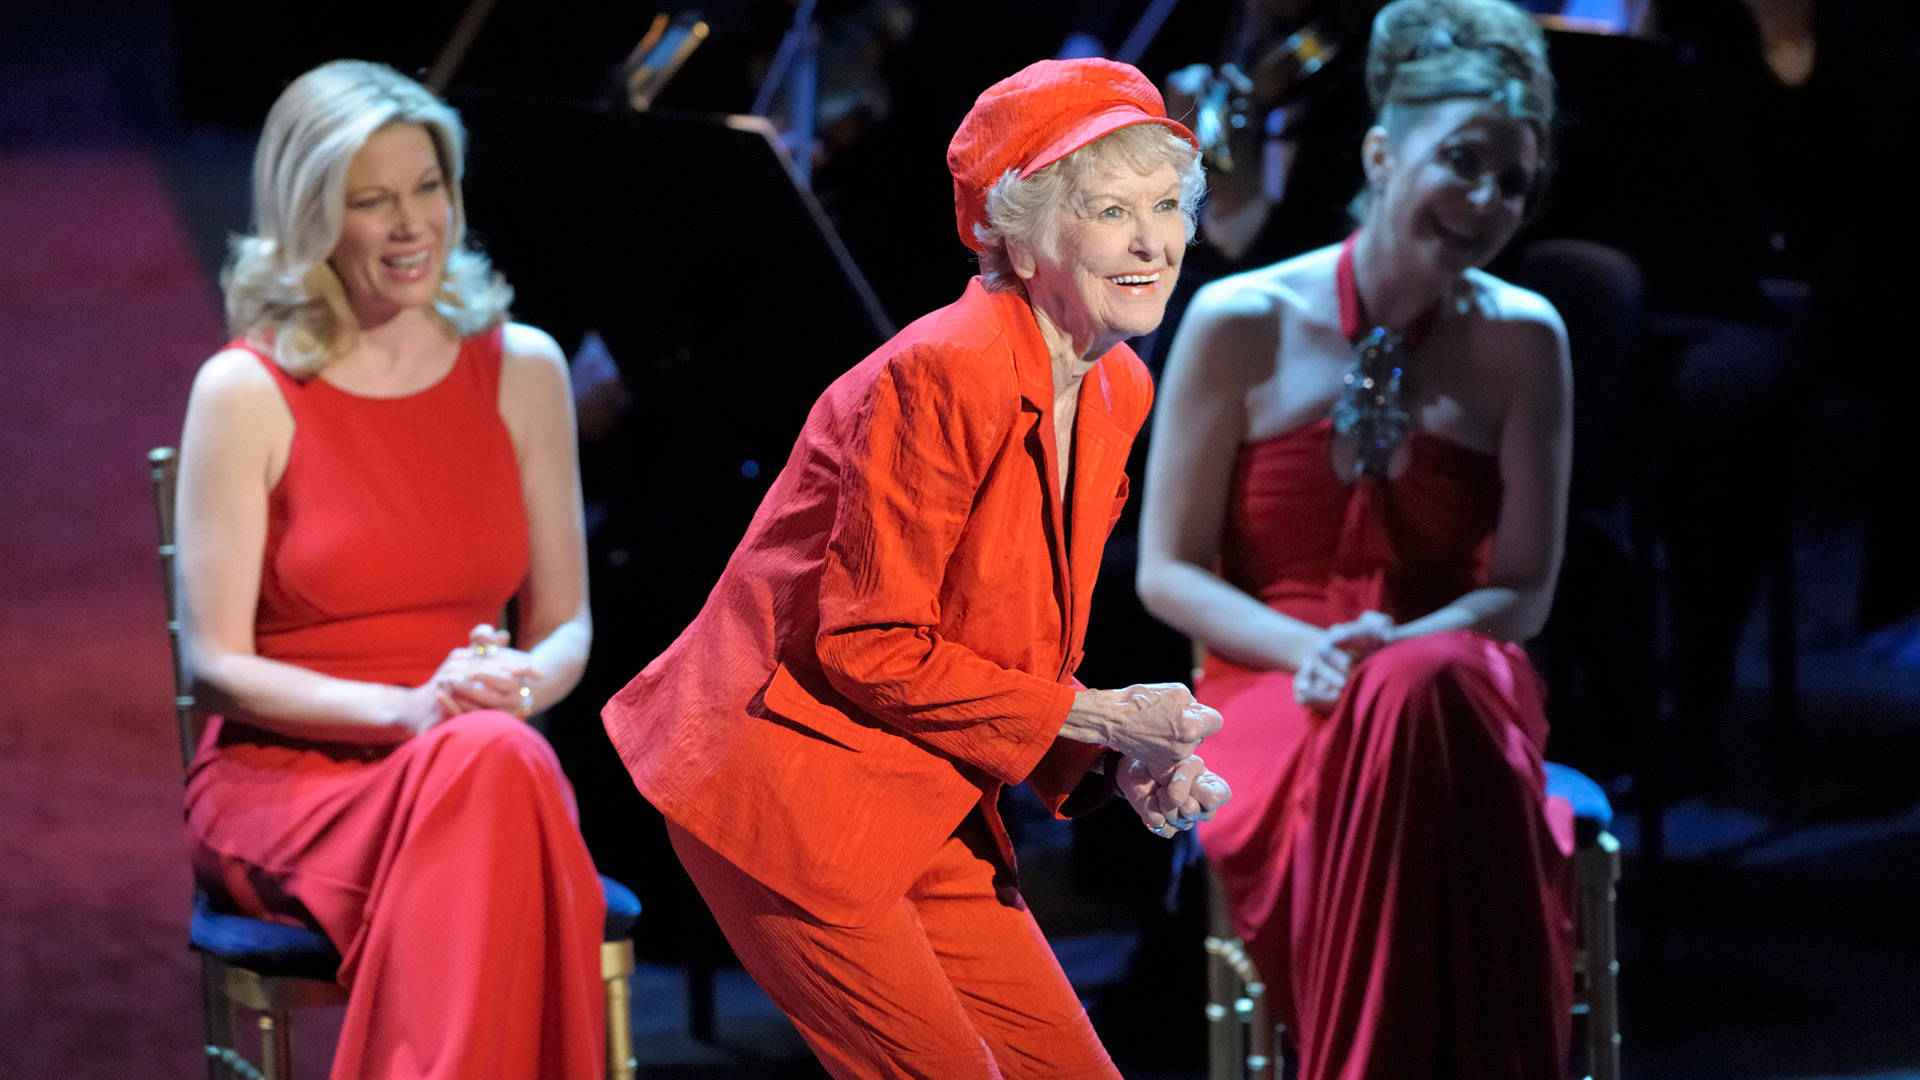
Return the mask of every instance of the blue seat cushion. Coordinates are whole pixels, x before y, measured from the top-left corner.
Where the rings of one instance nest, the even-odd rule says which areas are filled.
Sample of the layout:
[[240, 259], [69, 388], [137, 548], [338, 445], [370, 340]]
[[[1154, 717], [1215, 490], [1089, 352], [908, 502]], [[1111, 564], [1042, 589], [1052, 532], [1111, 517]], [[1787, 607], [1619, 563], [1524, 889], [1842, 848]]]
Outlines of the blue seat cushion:
[[606, 903], [606, 913], [603, 940], [609, 942], [617, 941], [629, 937], [641, 910], [641, 905], [636, 895], [624, 885], [601, 874], [600, 878]]
[[1571, 767], [1551, 762], [1544, 763], [1547, 793], [1565, 798], [1571, 804], [1575, 817], [1577, 841], [1583, 845], [1593, 842], [1601, 832], [1610, 827], [1612, 819], [1612, 808], [1604, 790], [1591, 778]]
[[309, 928], [284, 925], [215, 910], [205, 895], [196, 893], [190, 927], [190, 945], [226, 964], [271, 977], [296, 977], [332, 981], [340, 964], [340, 956], [326, 936]]
[[[190, 928], [190, 946], [231, 966], [242, 967], [267, 977], [286, 976], [333, 980], [341, 960], [330, 941], [318, 931], [217, 911], [204, 894], [196, 894]], [[600, 876], [606, 903], [604, 941], [615, 941], [628, 937], [640, 913], [639, 899], [629, 888], [612, 879]]]

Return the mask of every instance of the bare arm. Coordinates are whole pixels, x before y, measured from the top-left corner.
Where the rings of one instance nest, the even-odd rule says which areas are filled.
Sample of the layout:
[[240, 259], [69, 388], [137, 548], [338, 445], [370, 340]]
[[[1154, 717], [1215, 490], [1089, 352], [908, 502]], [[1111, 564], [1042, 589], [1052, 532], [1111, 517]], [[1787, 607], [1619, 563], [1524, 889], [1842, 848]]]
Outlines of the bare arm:
[[1498, 357], [1494, 372], [1513, 390], [1502, 419], [1498, 456], [1502, 490], [1501, 509], [1493, 543], [1487, 584], [1424, 616], [1400, 625], [1392, 635], [1396, 639], [1463, 628], [1480, 629], [1508, 641], [1522, 642], [1538, 633], [1546, 621], [1562, 557], [1571, 454], [1572, 379], [1564, 326], [1546, 301], [1519, 293], [1517, 316], [1489, 328], [1489, 348]]
[[511, 324], [507, 327], [500, 391], [500, 409], [516, 448], [529, 528], [530, 571], [519, 596], [519, 640], [542, 678], [532, 683], [534, 711], [554, 705], [577, 685], [587, 660], [592, 633], [587, 584], [584, 521], [577, 452], [575, 417], [564, 354], [550, 336], [530, 326]]
[[1218, 576], [1217, 568], [1234, 458], [1246, 430], [1246, 395], [1262, 362], [1277, 353], [1277, 319], [1260, 303], [1222, 282], [1199, 291], [1175, 335], [1161, 383], [1146, 471], [1136, 586], [1143, 603], [1154, 615], [1225, 658], [1256, 668], [1296, 670], [1321, 639], [1321, 629], [1280, 613]]
[[432, 685], [412, 689], [334, 678], [256, 655], [253, 630], [259, 595], [266, 534], [268, 494], [285, 464], [294, 424], [272, 379], [250, 352], [228, 349], [208, 360], [194, 382], [183, 432], [176, 520], [187, 663], [196, 697], [210, 709], [295, 736], [341, 741], [394, 742], [438, 720], [441, 708]]

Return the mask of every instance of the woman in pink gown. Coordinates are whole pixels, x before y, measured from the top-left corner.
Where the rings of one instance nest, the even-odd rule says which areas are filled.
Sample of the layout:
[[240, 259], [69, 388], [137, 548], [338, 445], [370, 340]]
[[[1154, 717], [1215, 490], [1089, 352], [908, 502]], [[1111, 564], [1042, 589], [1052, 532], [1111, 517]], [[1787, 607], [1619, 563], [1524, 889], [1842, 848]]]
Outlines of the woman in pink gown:
[[1166, 369], [1147, 473], [1139, 586], [1148, 609], [1204, 645], [1209, 659], [1197, 692], [1227, 718], [1207, 747], [1208, 765], [1233, 781], [1237, 797], [1200, 831], [1235, 921], [1297, 1046], [1302, 1080], [1462, 1077], [1540, 1080], [1559, 1074], [1567, 1053], [1571, 987], [1570, 808], [1545, 794], [1540, 761], [1547, 731], [1537, 679], [1518, 645], [1543, 624], [1560, 560], [1569, 456], [1570, 375], [1562, 322], [1545, 300], [1478, 270], [1511, 238], [1539, 193], [1548, 151], [1552, 88], [1539, 29], [1505, 0], [1397, 0], [1374, 23], [1367, 78], [1379, 121], [1364, 137], [1360, 229], [1343, 244], [1214, 283], [1199, 293], [1178, 332]]

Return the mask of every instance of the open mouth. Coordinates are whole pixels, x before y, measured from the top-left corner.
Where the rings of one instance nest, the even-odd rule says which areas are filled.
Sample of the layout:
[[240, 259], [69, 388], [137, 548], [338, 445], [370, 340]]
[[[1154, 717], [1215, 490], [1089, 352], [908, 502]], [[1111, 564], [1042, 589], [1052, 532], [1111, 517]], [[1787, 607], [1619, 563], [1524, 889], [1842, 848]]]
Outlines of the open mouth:
[[1141, 296], [1152, 295], [1157, 291], [1161, 277], [1161, 272], [1126, 274], [1109, 276], [1105, 280], [1110, 284], [1132, 295]]
[[1434, 233], [1445, 245], [1464, 252], [1474, 252], [1479, 250], [1482, 245], [1482, 239], [1477, 235], [1462, 233], [1447, 227], [1436, 217], [1431, 219], [1431, 226]]
[[430, 251], [423, 250], [406, 256], [390, 256], [381, 258], [383, 265], [395, 271], [403, 277], [410, 278], [414, 277], [424, 270], [430, 258]]

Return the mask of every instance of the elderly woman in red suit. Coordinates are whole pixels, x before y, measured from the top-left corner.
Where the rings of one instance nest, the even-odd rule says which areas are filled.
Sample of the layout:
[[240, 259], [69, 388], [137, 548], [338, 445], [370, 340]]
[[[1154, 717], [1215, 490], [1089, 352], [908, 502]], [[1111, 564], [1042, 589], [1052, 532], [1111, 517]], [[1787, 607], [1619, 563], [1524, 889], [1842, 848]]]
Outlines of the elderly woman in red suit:
[[1104, 60], [1042, 61], [986, 90], [949, 147], [960, 239], [980, 254], [982, 272], [955, 303], [921, 318], [832, 384], [812, 409], [792, 453], [699, 617], [605, 708], [605, 723], [642, 793], [665, 814], [676, 850], [743, 962], [837, 1077], [1117, 1077], [1016, 889], [1013, 854], [995, 806], [1002, 787], [1027, 781], [1063, 815], [1091, 806], [1118, 784], [1151, 828], [1166, 836], [1208, 815], [1228, 793], [1192, 752], [1219, 719], [1175, 684], [1088, 691], [1074, 682], [1100, 553], [1128, 490], [1123, 464], [1151, 400], [1149, 376], [1123, 340], [1157, 326], [1187, 243], [1202, 182], [1190, 132], [1167, 119], [1158, 91], [1133, 68]]
[[1570, 807], [1545, 795], [1541, 758], [1547, 730], [1537, 679], [1519, 645], [1543, 623], [1560, 561], [1570, 453], [1570, 370], [1563, 327], [1547, 301], [1478, 270], [1512, 237], [1543, 182], [1553, 93], [1540, 29], [1507, 0], [1396, 0], [1374, 22], [1366, 79], [1380, 118], [1363, 139], [1363, 220], [1348, 242], [1213, 283], [1197, 294], [1171, 349], [1147, 473], [1138, 582], [1148, 608], [1207, 647], [1201, 690], [1228, 718], [1208, 755], [1234, 778], [1240, 797], [1200, 831], [1237, 927], [1298, 1044], [1302, 1080], [1417, 1080], [1426, 1076], [1538, 1080], [1560, 1074], [1570, 1026]]

